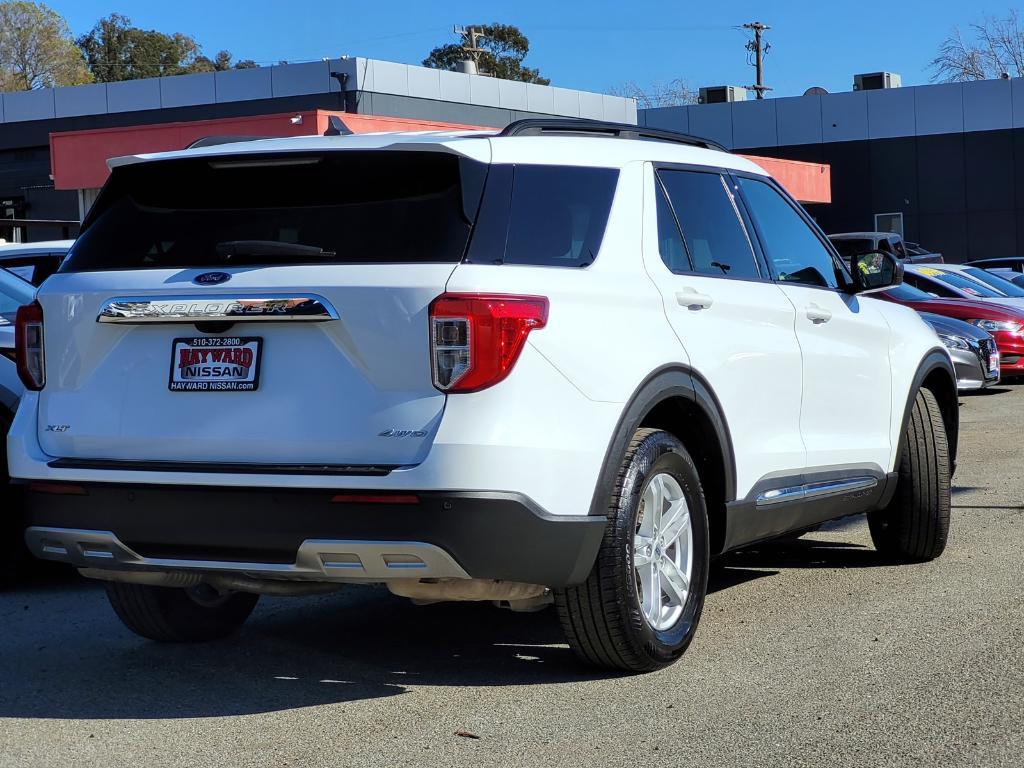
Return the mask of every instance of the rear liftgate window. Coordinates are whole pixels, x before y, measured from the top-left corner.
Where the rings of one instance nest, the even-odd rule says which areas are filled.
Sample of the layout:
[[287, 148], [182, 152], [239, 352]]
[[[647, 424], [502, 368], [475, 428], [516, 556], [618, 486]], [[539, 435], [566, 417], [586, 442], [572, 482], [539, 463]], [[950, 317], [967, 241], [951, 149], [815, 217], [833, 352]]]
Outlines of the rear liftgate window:
[[441, 152], [390, 151], [342, 151], [331, 153], [193, 158], [136, 164], [116, 169], [86, 221], [85, 229], [60, 270], [64, 272], [125, 269], [340, 263], [457, 262], [463, 258], [480, 196], [486, 165]]
[[527, 165], [496, 165], [491, 167], [467, 261], [483, 264], [518, 264], [585, 268], [593, 262], [600, 248], [618, 178], [618, 170], [602, 168]]

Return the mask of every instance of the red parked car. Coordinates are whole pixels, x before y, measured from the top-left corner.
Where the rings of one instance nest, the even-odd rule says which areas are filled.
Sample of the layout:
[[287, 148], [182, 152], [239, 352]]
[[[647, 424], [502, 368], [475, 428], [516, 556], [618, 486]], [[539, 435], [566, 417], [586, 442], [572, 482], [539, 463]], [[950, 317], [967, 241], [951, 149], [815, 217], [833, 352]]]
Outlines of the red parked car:
[[895, 288], [879, 293], [874, 296], [910, 307], [916, 310], [954, 318], [968, 322], [988, 332], [994, 337], [1000, 356], [1001, 375], [1005, 378], [1024, 375], [1024, 312], [1009, 306], [974, 300], [937, 298], [908, 284], [901, 284]]

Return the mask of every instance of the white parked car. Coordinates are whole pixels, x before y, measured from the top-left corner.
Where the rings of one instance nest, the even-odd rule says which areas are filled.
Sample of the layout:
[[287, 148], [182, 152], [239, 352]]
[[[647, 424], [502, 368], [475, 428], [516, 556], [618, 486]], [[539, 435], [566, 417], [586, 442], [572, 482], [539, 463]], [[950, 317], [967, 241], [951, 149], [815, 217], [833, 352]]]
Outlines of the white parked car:
[[34, 285], [39, 285], [51, 274], [57, 270], [74, 241], [70, 240], [56, 240], [27, 243], [10, 243], [0, 244], [0, 268], [6, 269]]
[[653, 670], [677, 659], [690, 642], [702, 610], [711, 556], [865, 511], [878, 549], [895, 560], [933, 559], [945, 548], [958, 426], [956, 380], [950, 358], [933, 331], [912, 310], [865, 295], [899, 283], [901, 266], [890, 257], [852, 276], [806, 213], [756, 165], [693, 138], [631, 126], [531, 119], [497, 132], [390, 134], [265, 140], [119, 159], [66, 261], [19, 317], [27, 392], [8, 442], [12, 475], [30, 484], [28, 544], [38, 556], [71, 563], [107, 583], [111, 603], [128, 628], [157, 641], [192, 641], [224, 636], [245, 621], [260, 594], [302, 594], [352, 582], [384, 582], [394, 593], [422, 600], [483, 599], [526, 609], [553, 597], [570, 644], [586, 662], [631, 670]]

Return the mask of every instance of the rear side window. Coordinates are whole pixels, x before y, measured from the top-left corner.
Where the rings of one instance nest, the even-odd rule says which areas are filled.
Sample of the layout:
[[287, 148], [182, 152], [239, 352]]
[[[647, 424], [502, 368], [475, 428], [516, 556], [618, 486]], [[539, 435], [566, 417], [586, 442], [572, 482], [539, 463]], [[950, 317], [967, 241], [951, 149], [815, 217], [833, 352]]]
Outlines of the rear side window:
[[[663, 170], [659, 174], [682, 231], [682, 237], [694, 272], [711, 275], [751, 279], [760, 278], [751, 245], [734, 199], [723, 178], [717, 173]], [[662, 225], [659, 221], [659, 238]]]
[[545, 266], [580, 267], [591, 264], [600, 250], [618, 178], [616, 169], [567, 166], [518, 165], [492, 165], [489, 174], [483, 201], [467, 259], [475, 263], [540, 265]]
[[344, 151], [325, 154], [255, 155], [179, 159], [126, 166], [115, 170], [60, 271], [66, 272], [113, 269], [215, 267], [272, 264], [338, 263], [457, 262], [463, 258], [480, 195], [480, 179], [487, 167], [441, 152]]

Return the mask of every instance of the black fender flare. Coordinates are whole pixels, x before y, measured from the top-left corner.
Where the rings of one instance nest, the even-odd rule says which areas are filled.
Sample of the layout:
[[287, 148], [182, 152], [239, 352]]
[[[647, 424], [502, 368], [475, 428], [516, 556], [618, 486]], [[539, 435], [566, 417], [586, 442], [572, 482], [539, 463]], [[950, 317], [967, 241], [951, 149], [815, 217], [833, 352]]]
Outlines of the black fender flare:
[[913, 405], [918, 391], [923, 387], [926, 380], [937, 370], [944, 371], [948, 383], [945, 392], [934, 392], [942, 410], [948, 441], [951, 469], [955, 468], [957, 451], [959, 426], [958, 398], [955, 369], [947, 353], [942, 349], [937, 347], [931, 349], [923, 358], [916, 371], [908, 392], [900, 424], [900, 435], [895, 456], [896, 464], [894, 468], [898, 472], [900, 459], [903, 453], [908, 425]]
[[734, 500], [736, 491], [736, 465], [730, 431], [722, 407], [710, 386], [701, 376], [688, 367], [680, 365], [667, 365], [653, 372], [637, 387], [623, 411], [607, 448], [593, 496], [589, 515], [605, 515], [607, 501], [615, 482], [621, 460], [629, 441], [647, 414], [663, 401], [676, 397], [682, 397], [696, 404], [707, 418], [721, 447], [726, 502]]

